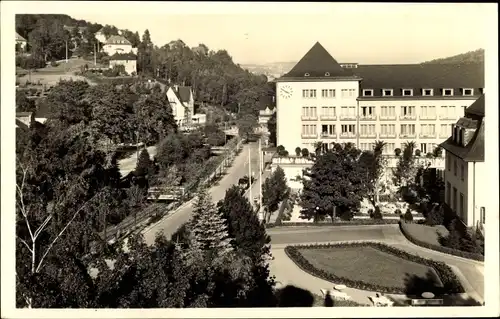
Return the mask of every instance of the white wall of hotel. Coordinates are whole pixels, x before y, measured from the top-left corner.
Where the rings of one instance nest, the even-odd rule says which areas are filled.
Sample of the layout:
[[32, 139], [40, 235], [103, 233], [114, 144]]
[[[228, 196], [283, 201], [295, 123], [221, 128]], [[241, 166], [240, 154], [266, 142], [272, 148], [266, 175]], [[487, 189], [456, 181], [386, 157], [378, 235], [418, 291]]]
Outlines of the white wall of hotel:
[[[492, 180], [486, 167], [485, 162], [466, 162], [447, 151], [446, 157], [447, 165], [447, 169], [444, 173], [445, 189], [445, 203], [459, 216], [466, 226], [472, 227], [484, 222], [481, 218], [481, 210], [485, 209], [488, 200], [488, 196], [492, 196], [487, 188], [489, 184]], [[456, 173], [455, 170], [455, 160], [456, 162]], [[461, 174], [463, 166], [463, 176]]]
[[[277, 82], [277, 145], [283, 145], [288, 152], [292, 152], [298, 146], [314, 151], [314, 143], [318, 141], [344, 143], [352, 142], [359, 148], [362, 143], [372, 143], [376, 140], [383, 140], [393, 148], [401, 148], [406, 141], [415, 141], [420, 150], [420, 144], [425, 144], [428, 152], [432, 152], [432, 148], [447, 139], [451, 134], [451, 127], [464, 113], [464, 109], [469, 106], [475, 101], [475, 97], [453, 98], [440, 99], [418, 98], [412, 99], [408, 97], [399, 99], [395, 98], [382, 98], [358, 99], [359, 91], [358, 81], [353, 80], [349, 81], [317, 81]], [[302, 110], [303, 106], [316, 107], [316, 118], [302, 119]], [[415, 124], [415, 135], [404, 135], [400, 134], [401, 124]], [[341, 118], [341, 106], [355, 107], [356, 115], [349, 118]], [[321, 137], [322, 125], [335, 125], [335, 135], [326, 137]], [[375, 134], [360, 135], [360, 126], [366, 124], [375, 124]], [[334, 106], [336, 113], [334, 117], [322, 117], [321, 111], [323, 106]], [[341, 131], [342, 124], [355, 125], [355, 134], [342, 136]], [[313, 134], [306, 136], [302, 135], [302, 127], [306, 124], [316, 125], [316, 130]], [[395, 125], [395, 135], [381, 134], [381, 127], [385, 124]], [[394, 116], [381, 117], [382, 106], [394, 106]], [[280, 94], [280, 88], [286, 85], [293, 89], [293, 94], [288, 98], [283, 98]], [[414, 106], [414, 117], [404, 117], [402, 113], [402, 106]], [[375, 107], [375, 114], [371, 117], [362, 117], [362, 107]], [[425, 134], [421, 130], [421, 124], [434, 124], [434, 134]], [[301, 92], [306, 89], [316, 89], [316, 98], [303, 98]], [[323, 89], [335, 89], [335, 98], [324, 98], [320, 96]], [[421, 113], [422, 106], [434, 106], [435, 113], [424, 117]], [[341, 89], [354, 89], [354, 97], [342, 98]], [[443, 105], [454, 111], [443, 114], [442, 109]]]
[[111, 56], [116, 53], [121, 54], [130, 53], [132, 50], [133, 52], [132, 45], [130, 44], [105, 44], [103, 47], [103, 51], [105, 52], [110, 56]]
[[[282, 157], [275, 156], [272, 160], [271, 171], [274, 172], [279, 165], [283, 170], [289, 187], [295, 190], [299, 190], [303, 188], [302, 182], [297, 180], [297, 176], [303, 176], [303, 170], [312, 167], [314, 163], [314, 161], [308, 158], [294, 156]], [[430, 166], [431, 168], [435, 168], [440, 172], [444, 171], [445, 165], [444, 158], [435, 158], [417, 157], [416, 160], [417, 165]], [[398, 160], [396, 156], [390, 155], [386, 156], [387, 160], [386, 178], [390, 178], [392, 174], [392, 169], [396, 167]]]
[[116, 65], [123, 65], [127, 74], [130, 75], [133, 73], [137, 73], [137, 61], [135, 60], [110, 60], [109, 63], [109, 68], [113, 68]]

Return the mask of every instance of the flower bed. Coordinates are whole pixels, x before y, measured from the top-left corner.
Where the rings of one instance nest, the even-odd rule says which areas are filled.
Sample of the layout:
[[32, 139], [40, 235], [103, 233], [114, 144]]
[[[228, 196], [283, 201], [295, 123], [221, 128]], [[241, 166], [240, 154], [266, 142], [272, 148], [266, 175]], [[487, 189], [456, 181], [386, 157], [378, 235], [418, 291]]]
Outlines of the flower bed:
[[416, 245], [429, 249], [456, 256], [475, 260], [484, 262], [484, 256], [480, 254], [471, 253], [458, 250], [430, 243], [419, 236], [417, 232], [412, 232], [409, 228], [407, 224], [401, 221], [399, 224], [402, 234], [411, 242]]
[[[408, 261], [422, 265], [434, 270], [442, 284], [441, 287], [434, 286], [432, 287], [418, 287], [418, 288], [434, 292], [436, 296], [454, 293], [463, 293], [464, 289], [459, 280], [453, 272], [451, 268], [442, 262], [438, 262], [413, 255], [401, 250], [380, 243], [370, 242], [358, 242], [354, 243], [320, 244], [293, 246], [287, 246], [285, 249], [286, 254], [303, 270], [315, 276], [332, 282], [336, 284], [344, 284], [349, 287], [364, 290], [391, 293], [405, 294], [409, 293], [406, 288], [376, 284], [335, 275], [333, 272], [320, 269], [312, 265], [310, 261], [299, 251], [303, 249], [317, 249], [370, 247]], [[365, 271], [370, 271], [371, 264], [366, 264]], [[389, 271], [387, 271], [387, 276], [394, 275]]]
[[324, 222], [315, 223], [311, 222], [288, 222], [279, 224], [273, 223], [269, 223], [265, 224], [266, 228], [270, 228], [278, 226], [283, 227], [309, 226], [319, 227], [332, 226], [348, 226], [371, 225], [381, 225], [398, 224], [400, 220], [392, 219], [383, 220], [365, 219], [355, 219], [357, 220], [345, 221], [337, 221], [333, 223], [328, 221]]

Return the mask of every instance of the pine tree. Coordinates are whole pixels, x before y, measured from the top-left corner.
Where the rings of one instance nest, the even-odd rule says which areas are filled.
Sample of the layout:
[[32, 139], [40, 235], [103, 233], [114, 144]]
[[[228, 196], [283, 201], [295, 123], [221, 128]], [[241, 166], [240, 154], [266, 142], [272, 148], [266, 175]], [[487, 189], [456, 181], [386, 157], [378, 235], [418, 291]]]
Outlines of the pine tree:
[[209, 252], [212, 256], [221, 257], [226, 255], [233, 250], [227, 228], [227, 222], [216, 208], [212, 201], [211, 197], [208, 193], [207, 189], [203, 187], [199, 192], [198, 197], [194, 205], [193, 214], [190, 224], [190, 228], [192, 235], [190, 246], [195, 249], [199, 249], [205, 252]]

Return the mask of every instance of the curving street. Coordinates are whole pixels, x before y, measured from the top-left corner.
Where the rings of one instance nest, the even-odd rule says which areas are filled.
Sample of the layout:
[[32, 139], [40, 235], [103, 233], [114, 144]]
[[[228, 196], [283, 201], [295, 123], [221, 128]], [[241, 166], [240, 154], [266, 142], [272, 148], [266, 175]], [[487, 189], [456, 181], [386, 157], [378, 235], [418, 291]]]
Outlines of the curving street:
[[[320, 289], [331, 287], [332, 283], [313, 276], [301, 270], [284, 252], [284, 248], [289, 245], [313, 243], [366, 240], [382, 242], [416, 255], [445, 263], [452, 267], [457, 274], [468, 295], [480, 301], [484, 301], [484, 263], [438, 252], [417, 246], [408, 241], [400, 232], [398, 225], [377, 225], [369, 226], [295, 227], [281, 227], [269, 229], [267, 233], [271, 236], [272, 252], [274, 259], [270, 263], [271, 272], [282, 285], [291, 284], [308, 290], [318, 295]], [[351, 288], [348, 292], [362, 296], [365, 292]]]

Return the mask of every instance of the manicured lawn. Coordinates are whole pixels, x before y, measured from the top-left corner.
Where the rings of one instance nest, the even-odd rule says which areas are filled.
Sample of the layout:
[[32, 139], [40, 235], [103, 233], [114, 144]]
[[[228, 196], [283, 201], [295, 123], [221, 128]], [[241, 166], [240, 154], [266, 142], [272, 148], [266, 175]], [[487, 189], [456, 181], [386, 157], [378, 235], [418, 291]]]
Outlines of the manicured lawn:
[[435, 226], [422, 225], [418, 224], [406, 223], [404, 226], [408, 233], [414, 238], [431, 245], [442, 246], [439, 242], [439, 233], [442, 236], [448, 236], [448, 231], [443, 225]]
[[314, 248], [298, 249], [303, 257], [316, 268], [334, 274], [335, 276], [357, 281], [361, 281], [368, 284], [405, 289], [406, 288], [405, 281], [409, 276], [416, 276], [424, 279], [431, 272], [439, 287], [442, 286], [438, 276], [434, 269], [427, 266], [400, 258], [392, 254], [384, 252], [372, 247], [366, 246], [360, 246], [358, 247], [342, 247]]

